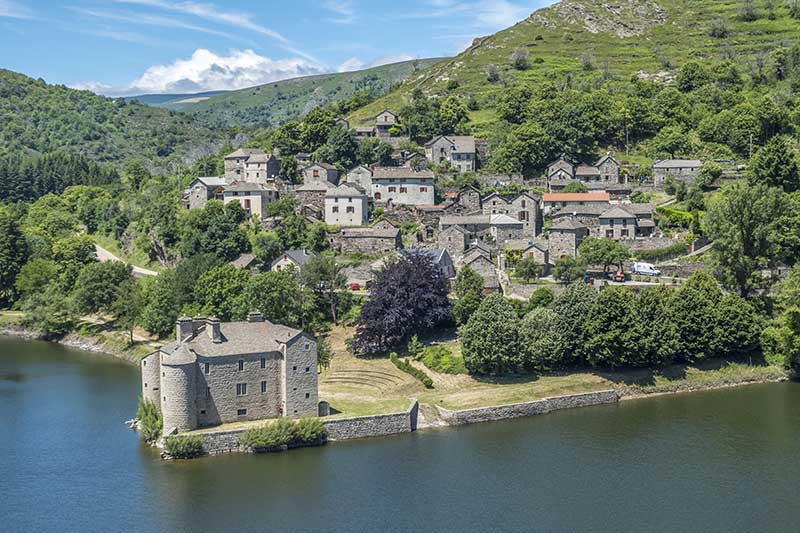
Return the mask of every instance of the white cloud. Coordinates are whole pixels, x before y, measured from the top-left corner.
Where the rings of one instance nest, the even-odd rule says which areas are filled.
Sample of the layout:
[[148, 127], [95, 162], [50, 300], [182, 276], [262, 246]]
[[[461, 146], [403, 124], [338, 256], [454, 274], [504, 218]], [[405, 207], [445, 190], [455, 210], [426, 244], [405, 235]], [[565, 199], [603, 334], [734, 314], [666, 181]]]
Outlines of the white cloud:
[[358, 19], [357, 14], [352, 2], [352, 0], [325, 0], [322, 5], [337, 16], [328, 20], [337, 24], [352, 24]]
[[34, 17], [32, 12], [25, 6], [10, 0], [0, 0], [0, 17], [23, 19], [33, 19]]
[[230, 37], [230, 33], [219, 31], [189, 23], [173, 18], [137, 13], [115, 12], [74, 7], [68, 7], [68, 9], [80, 14], [105, 20], [133, 24], [182, 29], [215, 35], [221, 37]]
[[349, 72], [354, 71], [361, 70], [365, 67], [365, 63], [360, 59], [356, 57], [351, 57], [342, 63], [338, 68], [338, 72]]
[[197, 49], [189, 59], [178, 59], [169, 64], [151, 66], [136, 80], [127, 86], [117, 87], [91, 82], [76, 84], [75, 88], [84, 88], [111, 96], [129, 95], [147, 93], [190, 93], [217, 90], [231, 90], [240, 89], [296, 77], [324, 73], [322, 68], [301, 58], [295, 58], [275, 60], [257, 54], [251, 50], [232, 50], [226, 55], [219, 55], [206, 49]]
[[112, 0], [118, 3], [131, 4], [156, 8], [190, 15], [216, 23], [220, 22], [257, 33], [271, 38], [278, 42], [283, 48], [312, 62], [319, 63], [314, 57], [293, 46], [288, 39], [279, 33], [267, 27], [254, 22], [255, 16], [246, 12], [223, 10], [213, 4], [190, 1], [146, 0]]

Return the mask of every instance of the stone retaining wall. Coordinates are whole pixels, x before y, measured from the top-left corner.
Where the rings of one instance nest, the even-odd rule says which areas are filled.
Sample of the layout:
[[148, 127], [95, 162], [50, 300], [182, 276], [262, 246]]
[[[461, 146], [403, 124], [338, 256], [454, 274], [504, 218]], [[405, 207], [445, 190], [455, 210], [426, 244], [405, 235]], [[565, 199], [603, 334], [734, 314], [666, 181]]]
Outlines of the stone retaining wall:
[[[415, 431], [417, 426], [419, 404], [415, 398], [405, 412], [326, 420], [322, 419], [328, 431], [328, 438], [333, 441], [390, 435]], [[239, 439], [244, 429], [202, 433], [196, 434], [203, 439], [203, 452], [211, 455], [234, 452], [241, 452], [248, 451], [240, 446]]]
[[458, 411], [450, 411], [441, 407], [437, 406], [437, 410], [444, 421], [449, 425], [460, 425], [515, 418], [547, 413], [556, 410], [602, 404], [615, 403], [620, 399], [615, 390], [606, 390], [597, 392], [553, 397], [535, 401], [481, 408], [470, 409]]

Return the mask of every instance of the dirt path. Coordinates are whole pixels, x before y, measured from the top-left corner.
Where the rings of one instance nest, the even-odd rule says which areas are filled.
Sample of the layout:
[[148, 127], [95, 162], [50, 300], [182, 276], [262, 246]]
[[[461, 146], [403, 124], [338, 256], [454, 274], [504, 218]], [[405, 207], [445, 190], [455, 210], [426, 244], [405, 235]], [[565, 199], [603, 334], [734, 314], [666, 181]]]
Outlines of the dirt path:
[[[104, 262], [112, 261], [125, 262], [121, 259], [109, 251], [96, 244], [95, 245], [96, 253], [99, 261]], [[146, 276], [158, 276], [157, 272], [132, 265], [133, 274], [139, 277]]]

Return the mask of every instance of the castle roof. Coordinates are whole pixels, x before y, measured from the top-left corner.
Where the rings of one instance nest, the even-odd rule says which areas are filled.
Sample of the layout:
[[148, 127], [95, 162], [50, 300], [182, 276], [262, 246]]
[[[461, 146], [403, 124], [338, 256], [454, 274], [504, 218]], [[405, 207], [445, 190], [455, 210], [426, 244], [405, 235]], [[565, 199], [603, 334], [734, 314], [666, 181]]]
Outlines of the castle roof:
[[298, 330], [264, 320], [260, 322], [232, 322], [220, 323], [221, 342], [214, 342], [206, 330], [207, 325], [200, 325], [193, 335], [179, 343], [175, 341], [162, 347], [161, 351], [167, 363], [180, 364], [194, 361], [198, 357], [222, 357], [257, 353], [278, 352], [282, 351], [282, 345], [303, 333]]

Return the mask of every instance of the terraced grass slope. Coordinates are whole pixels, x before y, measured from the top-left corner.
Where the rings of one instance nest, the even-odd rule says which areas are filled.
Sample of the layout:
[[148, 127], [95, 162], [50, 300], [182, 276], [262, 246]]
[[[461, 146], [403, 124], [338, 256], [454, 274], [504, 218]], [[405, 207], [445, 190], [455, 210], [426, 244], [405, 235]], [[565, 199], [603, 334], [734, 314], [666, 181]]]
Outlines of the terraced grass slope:
[[292, 79], [240, 90], [227, 92], [197, 101], [187, 98], [170, 101], [160, 106], [190, 114], [200, 121], [212, 127], [267, 127], [276, 126], [306, 113], [315, 107], [348, 98], [358, 91], [370, 88], [375, 94], [383, 95], [398, 84], [408, 79], [417, 80], [425, 70], [441, 59], [421, 59], [376, 67], [360, 71], [311, 76]]
[[[493, 98], [508, 85], [518, 81], [565, 80], [568, 74], [574, 80], [585, 78], [625, 78], [638, 73], [667, 79], [688, 59], [734, 57], [743, 64], [756, 63], [758, 54], [800, 37], [800, 22], [789, 16], [789, 2], [754, 0], [756, 19], [748, 21], [741, 14], [742, 0], [617, 0], [610, 2], [587, 0], [564, 0], [549, 7], [537, 11], [516, 25], [490, 36], [476, 39], [468, 49], [454, 58], [440, 62], [387, 96], [355, 112], [350, 118], [356, 124], [366, 124], [384, 108], [397, 109], [408, 100], [412, 91], [418, 87], [429, 95], [454, 95], [477, 98], [482, 110], [473, 112], [471, 117], [477, 133], [491, 127], [494, 120], [492, 109]], [[529, 53], [530, 68], [523, 70], [512, 68], [510, 57], [517, 49]], [[496, 67], [500, 81], [487, 81], [487, 68]]]

